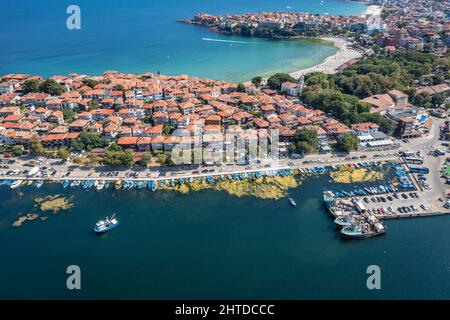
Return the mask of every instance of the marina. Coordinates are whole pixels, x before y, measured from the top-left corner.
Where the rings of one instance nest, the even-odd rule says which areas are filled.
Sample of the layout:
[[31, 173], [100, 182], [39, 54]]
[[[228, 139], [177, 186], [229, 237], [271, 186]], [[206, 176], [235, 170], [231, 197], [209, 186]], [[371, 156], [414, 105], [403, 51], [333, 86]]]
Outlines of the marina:
[[[41, 188], [45, 182], [60, 184], [62, 189], [79, 189], [99, 191], [105, 190], [118, 191], [134, 190], [155, 192], [159, 190], [173, 190], [184, 187], [188, 190], [197, 184], [203, 184], [212, 186], [226, 181], [237, 182], [262, 180], [266, 178], [294, 176], [303, 177], [331, 174], [340, 170], [365, 169], [375, 171], [385, 171], [390, 173], [390, 177], [381, 183], [377, 182], [358, 183], [358, 188], [353, 187], [357, 184], [350, 184], [351, 188], [323, 191], [323, 200], [326, 208], [333, 218], [334, 223], [338, 228], [342, 239], [366, 239], [384, 234], [388, 231], [382, 220], [450, 214], [450, 210], [443, 208], [426, 194], [429, 189], [424, 189], [419, 182], [424, 180], [424, 170], [418, 170], [411, 164], [398, 159], [354, 162], [336, 165], [321, 165], [295, 166], [280, 168], [261, 168], [257, 170], [250, 170], [246, 169], [232, 172], [218, 172], [207, 170], [194, 170], [192, 174], [181, 175], [174, 177], [162, 177], [142, 178], [137, 174], [128, 174], [126, 178], [117, 177], [113, 171], [102, 178], [87, 177], [82, 179], [75, 177], [49, 178], [47, 171], [34, 167], [27, 172], [14, 171], [4, 174], [4, 179], [0, 181], [0, 186], [16, 189], [23, 187]], [[297, 207], [297, 202], [290, 196], [286, 196], [293, 208]], [[115, 224], [110, 224], [111, 228], [115, 228]], [[110, 230], [108, 226], [106, 231]]]

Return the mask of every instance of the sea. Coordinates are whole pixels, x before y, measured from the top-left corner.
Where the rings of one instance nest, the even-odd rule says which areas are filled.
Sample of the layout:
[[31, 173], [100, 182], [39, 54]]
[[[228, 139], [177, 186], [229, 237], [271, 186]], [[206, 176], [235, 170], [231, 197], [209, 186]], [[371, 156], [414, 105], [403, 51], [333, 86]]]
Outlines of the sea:
[[[0, 299], [330, 299], [450, 299], [450, 220], [448, 216], [387, 221], [388, 234], [363, 241], [343, 241], [323, 205], [322, 192], [327, 189], [335, 190], [348, 189], [353, 186], [331, 182], [328, 175], [308, 177], [299, 187], [289, 191], [289, 196], [295, 199], [297, 207], [292, 207], [287, 199], [270, 200], [236, 196], [208, 190], [183, 194], [167, 191], [62, 189], [61, 184], [48, 184], [39, 189], [28, 187], [13, 190], [0, 186]], [[127, 72], [159, 71], [169, 74], [187, 74], [237, 81], [270, 71], [287, 70], [316, 63], [336, 50], [327, 44], [304, 41], [272, 41], [217, 35], [200, 28], [176, 23], [199, 12], [218, 14], [281, 10], [307, 11], [334, 14], [360, 14], [365, 8], [363, 4], [326, 0], [321, 6], [319, 1], [243, 0], [137, 1], [74, 1], [82, 8], [82, 30], [74, 31], [65, 30], [66, 8], [71, 2], [61, 0], [49, 1], [2, 0], [0, 4], [0, 73], [65, 74], [72, 72], [98, 74], [111, 69]], [[67, 197], [74, 205], [71, 209], [47, 214], [47, 220], [26, 221], [21, 227], [11, 227], [19, 216], [30, 213], [42, 214], [34, 200], [51, 195]], [[118, 215], [121, 224], [114, 231], [97, 237], [92, 231], [96, 221], [114, 213]], [[79, 266], [81, 290], [67, 290], [67, 267]], [[379, 266], [380, 289], [368, 289], [369, 266]]]
[[[1, 0], [0, 7], [0, 74], [13, 73], [37, 74], [42, 76], [65, 75], [74, 72], [81, 74], [100, 75], [107, 70], [115, 70], [128, 73], [159, 72], [169, 75], [185, 74], [241, 83], [259, 75], [267, 76], [277, 72], [290, 72], [316, 65], [337, 52], [337, 48], [331, 43], [316, 40], [278, 41], [216, 34], [197, 26], [181, 24], [177, 21], [188, 19], [201, 12], [219, 15], [225, 14], [270, 11], [290, 11], [326, 14], [361, 15], [367, 8], [366, 4], [333, 0], [320, 1], [310, 0], [104, 0]], [[73, 3], [81, 9], [81, 30], [69, 30], [65, 24], [70, 15], [65, 12]]]
[[[322, 192], [326, 189], [347, 191], [355, 186], [331, 182], [328, 174], [306, 178], [297, 189], [290, 189], [289, 194], [297, 203], [297, 207], [292, 207], [287, 198], [276, 200], [264, 200], [251, 197], [235, 197], [226, 193], [207, 190], [182, 194], [173, 191], [127, 190], [97, 190], [78, 188], [65, 189], [59, 184], [48, 184], [41, 188], [27, 187], [12, 190], [6, 187], [0, 188], [0, 298], [31, 299], [269, 299], [450, 299], [450, 244], [448, 231], [450, 221], [448, 216], [387, 221], [388, 234], [365, 240], [345, 241], [341, 239], [330, 215], [323, 207]], [[70, 200], [74, 206], [68, 210], [43, 214], [36, 205], [35, 199], [57, 194]], [[117, 228], [101, 236], [94, 235], [92, 229], [98, 219], [117, 213], [120, 223]], [[67, 290], [67, 268], [73, 265], [80, 267], [80, 290]], [[367, 283], [369, 266], [378, 266], [380, 271], [380, 289], [368, 290]], [[10, 225], [20, 216], [29, 213], [36, 213], [48, 219], [28, 221], [16, 229]]]

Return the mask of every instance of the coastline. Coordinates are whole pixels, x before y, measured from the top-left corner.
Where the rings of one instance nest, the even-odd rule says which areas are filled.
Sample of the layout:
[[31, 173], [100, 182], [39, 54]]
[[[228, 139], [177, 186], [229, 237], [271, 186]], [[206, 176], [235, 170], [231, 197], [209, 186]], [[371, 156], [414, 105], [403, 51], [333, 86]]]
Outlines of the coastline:
[[344, 38], [340, 37], [321, 37], [312, 39], [318, 39], [324, 41], [331, 42], [338, 48], [338, 52], [335, 54], [326, 58], [323, 62], [314, 66], [307, 68], [298, 70], [290, 73], [293, 78], [298, 79], [305, 75], [309, 73], [316, 72], [322, 72], [328, 74], [333, 74], [337, 73], [339, 69], [344, 65], [353, 60], [358, 60], [364, 56], [358, 51], [354, 49], [350, 48], [347, 42]]

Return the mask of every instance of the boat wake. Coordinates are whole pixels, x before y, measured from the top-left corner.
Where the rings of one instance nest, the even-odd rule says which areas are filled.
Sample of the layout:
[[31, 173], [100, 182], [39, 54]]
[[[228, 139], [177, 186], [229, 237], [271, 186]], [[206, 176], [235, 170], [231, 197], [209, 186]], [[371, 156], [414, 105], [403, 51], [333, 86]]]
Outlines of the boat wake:
[[228, 40], [216, 39], [206, 38], [202, 38], [203, 41], [220, 42], [224, 43], [228, 43], [245, 44], [253, 44], [256, 42], [248, 42], [242, 41]]

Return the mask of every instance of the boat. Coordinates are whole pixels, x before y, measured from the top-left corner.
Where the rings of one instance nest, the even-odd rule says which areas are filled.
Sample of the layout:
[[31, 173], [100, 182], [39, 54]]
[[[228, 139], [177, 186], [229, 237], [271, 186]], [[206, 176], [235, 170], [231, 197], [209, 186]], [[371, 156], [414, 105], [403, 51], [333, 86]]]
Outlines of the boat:
[[13, 182], [10, 186], [11, 189], [13, 189], [17, 188], [22, 184], [23, 180], [17, 180]]
[[37, 188], [41, 188], [44, 183], [44, 181], [42, 180], [40, 180], [36, 182], [35, 187]]
[[333, 207], [336, 201], [336, 196], [332, 193], [334, 192], [329, 191], [325, 191], [323, 194], [324, 205], [325, 204], [327, 208], [328, 209], [329, 209]]
[[36, 175], [40, 170], [41, 169], [37, 166], [36, 166], [31, 169], [30, 170], [27, 174], [28, 177], [32, 177]]
[[338, 227], [346, 227], [351, 226], [352, 222], [352, 217], [349, 215], [343, 215], [345, 216], [340, 216], [335, 219], [334, 222]]
[[156, 191], [157, 187], [157, 182], [156, 181], [152, 181], [152, 184], [151, 189], [154, 193]]
[[99, 181], [96, 187], [97, 190], [101, 190], [103, 189], [105, 185], [105, 181], [101, 180], [102, 181]]
[[288, 199], [292, 206], [295, 207], [297, 206], [296, 202], [294, 200], [294, 198], [293, 200], [290, 196]]
[[368, 237], [370, 235], [368, 234], [363, 232], [362, 227], [356, 224], [352, 224], [349, 226], [345, 226], [341, 231], [341, 235], [346, 238], [351, 239], [363, 239]]
[[63, 183], [63, 188], [66, 189], [69, 185], [69, 181], [67, 180], [66, 179]]
[[96, 223], [94, 230], [95, 233], [99, 234], [107, 232], [113, 229], [118, 226], [119, 222], [116, 218], [114, 213], [111, 217], [111, 218], [106, 217], [105, 220], [101, 220]]

